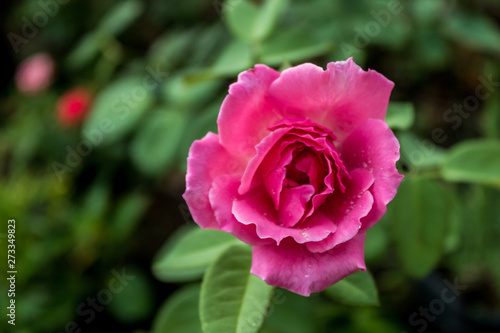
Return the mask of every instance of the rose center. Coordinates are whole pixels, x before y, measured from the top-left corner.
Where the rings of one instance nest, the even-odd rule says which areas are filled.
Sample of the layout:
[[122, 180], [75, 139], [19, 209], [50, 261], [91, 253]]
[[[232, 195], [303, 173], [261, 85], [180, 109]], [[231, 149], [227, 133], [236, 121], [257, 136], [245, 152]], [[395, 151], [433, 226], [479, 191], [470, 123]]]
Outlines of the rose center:
[[299, 169], [297, 165], [298, 161], [303, 161], [308, 152], [302, 151], [298, 152], [294, 152], [293, 157], [292, 163], [286, 166], [286, 182], [285, 186], [290, 187], [296, 187], [301, 185], [310, 184], [310, 178], [306, 171], [307, 170]]
[[339, 154], [335, 146], [335, 136], [326, 129], [308, 120], [294, 122], [288, 120], [269, 128], [274, 133], [257, 148], [266, 156], [260, 162], [257, 171], [262, 177], [262, 184], [265, 188], [273, 204], [277, 216], [277, 224], [284, 227], [294, 227], [309, 218], [315, 210], [321, 207], [329, 195], [336, 191], [345, 192], [345, 187], [342, 181], [344, 175], [348, 176]]

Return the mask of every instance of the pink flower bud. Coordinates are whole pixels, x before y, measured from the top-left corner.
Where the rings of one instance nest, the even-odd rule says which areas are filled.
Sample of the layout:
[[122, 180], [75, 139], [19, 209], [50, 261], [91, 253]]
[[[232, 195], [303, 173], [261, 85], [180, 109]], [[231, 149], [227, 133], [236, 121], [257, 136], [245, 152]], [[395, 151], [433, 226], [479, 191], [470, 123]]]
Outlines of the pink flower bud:
[[38, 53], [25, 59], [18, 67], [15, 75], [15, 79], [18, 90], [24, 94], [35, 95], [49, 87], [52, 81], [54, 72], [54, 63], [52, 57], [45, 53]]

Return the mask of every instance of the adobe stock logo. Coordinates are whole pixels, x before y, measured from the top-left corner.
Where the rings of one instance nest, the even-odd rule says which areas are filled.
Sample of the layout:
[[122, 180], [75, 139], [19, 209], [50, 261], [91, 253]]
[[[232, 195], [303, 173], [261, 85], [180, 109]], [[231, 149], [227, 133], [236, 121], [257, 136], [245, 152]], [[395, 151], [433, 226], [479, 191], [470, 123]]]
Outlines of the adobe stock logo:
[[[87, 297], [85, 301], [77, 305], [76, 314], [83, 318], [83, 319], [86, 324], [90, 324], [96, 317], [96, 313], [102, 312], [105, 308], [105, 306], [109, 304], [113, 301], [114, 295], [121, 293], [125, 287], [126, 287], [135, 279], [134, 275], [127, 274], [125, 268], [122, 268], [121, 273], [114, 269], [111, 272], [113, 276], [108, 282], [107, 287], [100, 290], [95, 297]], [[84, 332], [80, 326], [74, 321], [70, 321], [65, 324], [64, 331], [56, 333], [80, 333]]]
[[[494, 96], [494, 94], [500, 86], [500, 81], [495, 81], [491, 73], [485, 76], [481, 75], [477, 76], [479, 82], [474, 89], [474, 93], [467, 96], [463, 99], [461, 103], [454, 103], [452, 108], [445, 110], [442, 116], [443, 123], [451, 123], [451, 130], [456, 131], [463, 125], [465, 119], [467, 119], [475, 112], [479, 110], [481, 103]], [[431, 133], [431, 138], [422, 140], [414, 139], [413, 142], [416, 148], [406, 156], [402, 155], [402, 159], [405, 159], [410, 168], [417, 168], [424, 161], [434, 154], [437, 150], [437, 144], [442, 145], [449, 139], [449, 135], [444, 127], [435, 127]]]
[[19, 46], [23, 44], [27, 44], [31, 39], [35, 38], [39, 31], [39, 29], [46, 26], [51, 18], [55, 16], [59, 11], [59, 7], [68, 3], [71, 0], [38, 0], [37, 3], [40, 8], [37, 12], [35, 12], [31, 18], [24, 16], [21, 20], [23, 24], [21, 28], [21, 35], [11, 32], [7, 33], [7, 37], [16, 55], [19, 51]]
[[382, 9], [378, 11], [371, 10], [370, 13], [374, 20], [367, 22], [364, 26], [360, 27], [358, 26], [354, 27], [355, 36], [353, 41], [353, 45], [345, 42], [340, 43], [340, 48], [346, 58], [360, 52], [360, 50], [366, 47], [371, 43], [372, 39], [377, 37], [385, 27], [389, 26], [393, 18], [401, 13], [404, 9], [400, 0], [392, 0], [387, 3], [386, 9]]
[[[413, 312], [409, 317], [409, 324], [413, 327], [415, 327], [418, 333], [423, 333], [427, 328], [429, 322], [434, 322], [438, 316], [444, 312], [447, 304], [454, 302], [463, 290], [467, 289], [467, 285], [459, 285], [456, 277], [452, 283], [446, 279], [443, 282], [446, 287], [441, 291], [440, 298], [436, 298], [430, 301], [427, 307], [419, 307], [418, 311]], [[409, 332], [403, 331], [400, 333], [407, 333]]]

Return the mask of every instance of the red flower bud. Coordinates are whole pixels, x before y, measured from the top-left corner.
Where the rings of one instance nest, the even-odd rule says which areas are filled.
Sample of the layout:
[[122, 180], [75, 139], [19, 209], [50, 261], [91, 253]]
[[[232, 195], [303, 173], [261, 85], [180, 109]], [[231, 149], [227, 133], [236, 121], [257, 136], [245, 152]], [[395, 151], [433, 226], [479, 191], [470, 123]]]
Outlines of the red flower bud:
[[56, 112], [57, 110], [57, 117], [60, 124], [64, 127], [73, 127], [78, 125], [82, 122], [86, 115], [89, 109], [92, 102], [92, 97], [89, 91], [85, 88], [73, 88], [61, 96], [57, 103]]

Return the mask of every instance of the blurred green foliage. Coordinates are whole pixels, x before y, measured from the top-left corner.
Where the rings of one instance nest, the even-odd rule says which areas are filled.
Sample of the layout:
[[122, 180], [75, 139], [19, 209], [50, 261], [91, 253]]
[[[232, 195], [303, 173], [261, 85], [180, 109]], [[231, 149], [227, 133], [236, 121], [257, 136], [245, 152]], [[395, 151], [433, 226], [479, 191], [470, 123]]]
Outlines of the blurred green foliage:
[[[27, 42], [7, 46], [14, 63], [37, 51], [51, 52], [59, 68], [53, 87], [38, 96], [22, 96], [11, 78], [1, 95], [0, 170], [0, 215], [5, 220], [0, 235], [1, 253], [6, 253], [7, 218], [16, 218], [17, 312], [16, 333], [63, 332], [73, 320], [82, 331], [199, 332], [198, 311], [199, 288], [196, 284], [185, 287], [160, 282], [198, 281], [208, 267], [219, 267], [223, 260], [215, 260], [233, 244], [232, 236], [188, 230], [171, 233], [190, 219], [181, 198], [187, 153], [192, 142], [215, 130], [219, 106], [238, 73], [260, 62], [281, 69], [307, 61], [324, 67], [329, 62], [351, 57], [364, 68], [376, 69], [396, 83], [386, 119], [402, 143], [399, 167], [406, 177], [384, 220], [367, 233], [366, 260], [378, 288], [378, 297], [365, 277], [353, 284], [343, 280], [342, 290], [325, 293], [348, 304], [353, 291], [364, 293], [368, 304], [380, 299], [380, 308], [344, 306], [320, 293], [307, 299], [276, 288], [260, 332], [272, 333], [317, 332], [396, 332], [418, 328], [407, 318], [421, 306], [419, 281], [433, 272], [443, 279], [457, 279], [469, 287], [458, 300], [464, 305], [463, 315], [476, 322], [491, 320], [490, 313], [500, 311], [500, 197], [499, 193], [500, 147], [500, 3], [492, 0], [421, 0], [417, 1], [349, 0], [229, 0], [62, 2], [26, 0], [11, 5], [5, 12], [4, 35], [12, 31]], [[95, 93], [94, 104], [82, 126], [65, 130], [55, 121], [55, 103], [63, 90], [83, 85]], [[109, 302], [87, 316], [77, 310], [92, 309], [87, 298], [103, 299], [115, 272], [124, 268], [134, 278]], [[26, 21], [36, 26], [36, 33], [26, 34]], [[46, 24], [38, 24], [37, 17], [46, 12]], [[5, 309], [9, 300], [2, 294], [0, 308]], [[0, 291], [8, 290], [5, 279], [1, 278]], [[1, 259], [0, 272], [6, 272], [6, 260]], [[2, 312], [1, 329], [9, 328]], [[81, 144], [90, 142], [90, 154]], [[166, 247], [156, 255], [168, 235]]]

